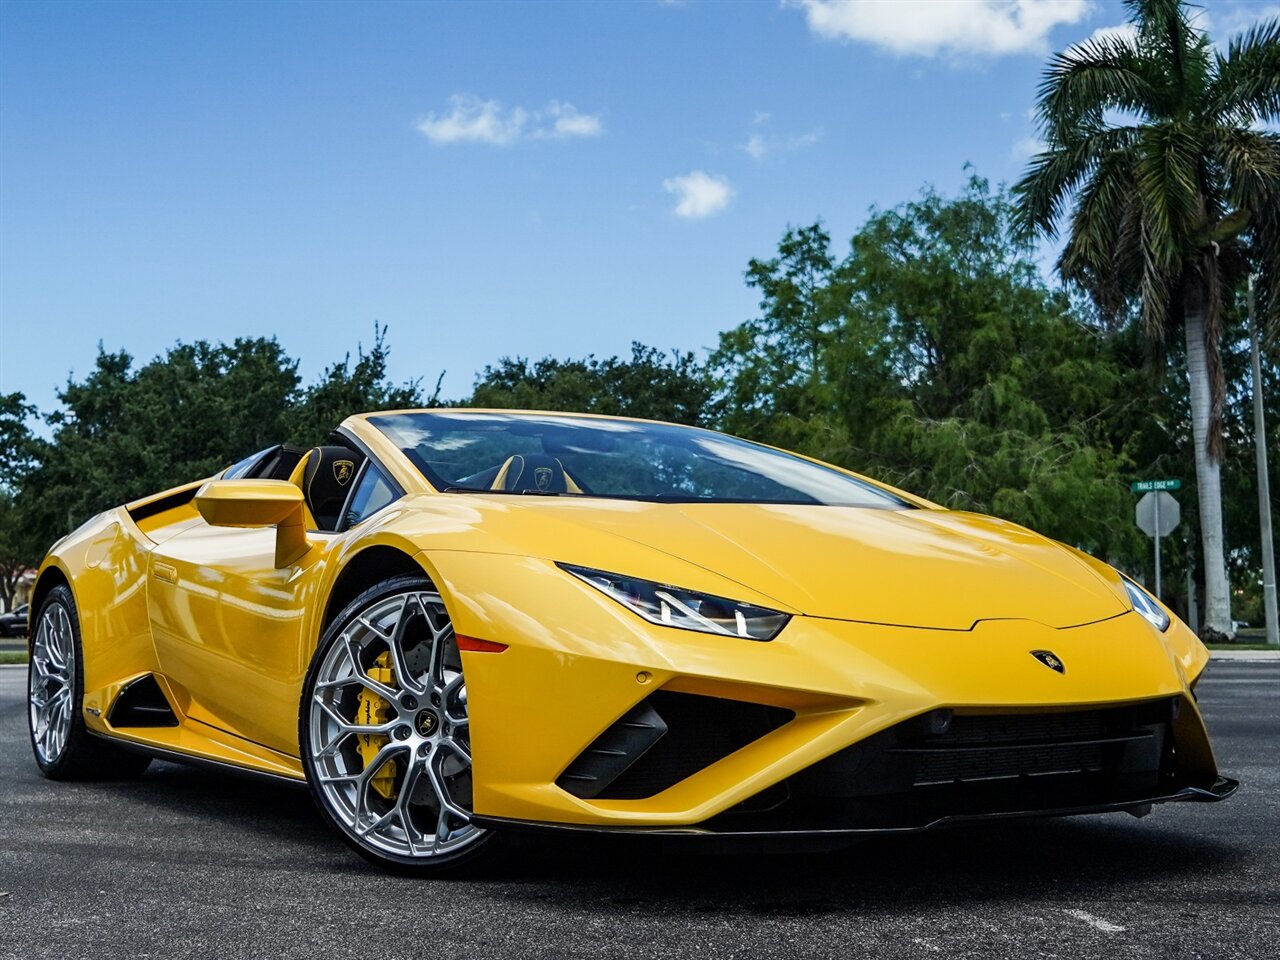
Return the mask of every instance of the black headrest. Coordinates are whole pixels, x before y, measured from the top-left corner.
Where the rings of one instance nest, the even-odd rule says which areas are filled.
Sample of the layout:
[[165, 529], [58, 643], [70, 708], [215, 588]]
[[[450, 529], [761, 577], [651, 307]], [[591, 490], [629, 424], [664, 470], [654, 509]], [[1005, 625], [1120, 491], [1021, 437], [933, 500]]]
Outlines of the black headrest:
[[507, 462], [501, 489], [513, 492], [531, 491], [553, 493], [567, 493], [567, 486], [564, 468], [558, 459], [550, 456], [537, 454], [513, 455]]
[[320, 446], [312, 449], [305, 468], [302, 487], [306, 502], [320, 530], [335, 530], [352, 483], [365, 458], [363, 454], [343, 446]]

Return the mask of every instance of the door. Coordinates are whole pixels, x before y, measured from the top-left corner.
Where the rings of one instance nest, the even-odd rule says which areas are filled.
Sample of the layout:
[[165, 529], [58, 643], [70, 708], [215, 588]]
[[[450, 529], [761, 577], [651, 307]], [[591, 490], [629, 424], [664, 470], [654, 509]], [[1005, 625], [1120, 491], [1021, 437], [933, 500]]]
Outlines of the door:
[[324, 565], [337, 535], [312, 530], [307, 536], [314, 546], [295, 564], [281, 568], [274, 567], [276, 529], [217, 527], [202, 522], [154, 548], [150, 563], [147, 603], [160, 671], [173, 683], [180, 708], [191, 719], [293, 756], [298, 756], [297, 717], [300, 691], [313, 647], [308, 616]]

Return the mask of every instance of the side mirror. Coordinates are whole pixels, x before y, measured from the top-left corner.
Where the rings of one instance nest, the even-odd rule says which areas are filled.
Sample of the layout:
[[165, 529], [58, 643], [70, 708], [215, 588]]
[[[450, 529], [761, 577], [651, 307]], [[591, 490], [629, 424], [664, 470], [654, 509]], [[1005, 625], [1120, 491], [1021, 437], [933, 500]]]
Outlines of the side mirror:
[[211, 525], [248, 528], [275, 526], [277, 531], [275, 564], [278, 568], [288, 566], [305, 554], [310, 547], [306, 537], [304, 496], [299, 487], [290, 482], [278, 480], [209, 480], [195, 494], [195, 505], [204, 520]]

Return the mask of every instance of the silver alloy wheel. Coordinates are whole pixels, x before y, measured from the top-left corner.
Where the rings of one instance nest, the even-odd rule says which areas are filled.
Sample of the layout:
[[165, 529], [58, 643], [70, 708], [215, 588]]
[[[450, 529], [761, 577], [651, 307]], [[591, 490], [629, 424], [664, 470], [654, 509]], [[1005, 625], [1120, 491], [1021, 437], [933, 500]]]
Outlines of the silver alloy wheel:
[[29, 675], [29, 706], [32, 737], [39, 760], [46, 765], [59, 759], [67, 743], [72, 725], [75, 669], [75, 642], [69, 615], [63, 604], [54, 602], [48, 605], [40, 616], [33, 642]]
[[330, 646], [318, 668], [309, 706], [308, 735], [317, 788], [343, 829], [359, 843], [396, 856], [424, 861], [454, 853], [479, 840], [486, 832], [470, 823], [471, 763], [466, 692], [453, 628], [438, 592], [414, 591], [377, 600], [352, 620]]

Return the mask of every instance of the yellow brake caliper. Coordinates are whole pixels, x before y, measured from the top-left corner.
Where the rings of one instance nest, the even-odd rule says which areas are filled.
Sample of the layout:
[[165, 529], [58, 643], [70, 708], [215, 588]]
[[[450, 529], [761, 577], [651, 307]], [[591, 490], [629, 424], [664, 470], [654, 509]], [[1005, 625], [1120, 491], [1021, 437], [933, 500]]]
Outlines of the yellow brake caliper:
[[[391, 705], [386, 700], [367, 688], [362, 688], [359, 697], [356, 722], [363, 725], [379, 725], [390, 720]], [[370, 783], [379, 794], [388, 799], [394, 799], [396, 760], [390, 760], [383, 764]], [[358, 748], [366, 768], [372, 763], [378, 752], [389, 740], [388, 736], [381, 734], [357, 734]], [[368, 671], [369, 678], [388, 686], [394, 686], [394, 675], [389, 652], [383, 652]]]

